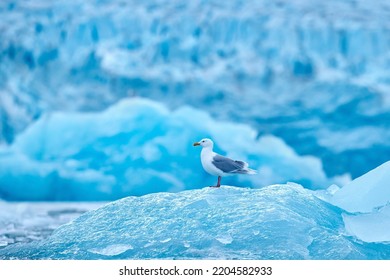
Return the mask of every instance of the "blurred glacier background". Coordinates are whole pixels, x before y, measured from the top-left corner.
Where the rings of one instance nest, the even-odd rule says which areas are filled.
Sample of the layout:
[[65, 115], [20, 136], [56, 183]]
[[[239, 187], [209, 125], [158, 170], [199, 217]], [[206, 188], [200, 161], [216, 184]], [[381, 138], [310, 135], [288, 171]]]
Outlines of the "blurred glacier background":
[[[7, 1], [0, 3], [0, 166], [0, 197], [12, 200], [89, 200], [112, 199], [131, 194], [137, 195], [162, 190], [177, 190], [211, 184], [214, 180], [205, 175], [199, 163], [199, 151], [194, 152], [190, 144], [199, 138], [220, 136], [216, 144], [226, 154], [243, 158], [258, 168], [262, 176], [255, 179], [227, 179], [226, 183], [242, 182], [252, 188], [294, 180], [312, 189], [326, 188], [332, 183], [342, 184], [361, 175], [388, 160], [390, 152], [390, 77], [390, 5], [385, 1], [327, 1], [323, 3], [307, 1], [113, 1]], [[155, 102], [155, 111], [132, 102], [134, 98], [145, 98]], [[249, 135], [238, 134], [230, 123], [248, 127]], [[188, 116], [171, 117], [169, 111], [188, 110]], [[295, 155], [285, 157], [277, 155], [286, 150]], [[260, 144], [267, 155], [249, 151], [259, 149]], [[169, 110], [162, 118], [157, 114], [158, 110]], [[232, 138], [236, 139], [231, 146], [221, 147]], [[116, 106], [122, 107], [121, 113], [116, 113]], [[181, 146], [181, 151], [175, 152], [174, 146]], [[197, 120], [197, 113], [205, 117]]]
[[[181, 251], [193, 241], [175, 243], [179, 250], [152, 257], [163, 257], [172, 254], [189, 257], [244, 257], [236, 251], [231, 256], [229, 247], [252, 248], [254, 238], [258, 244], [268, 244], [271, 251], [251, 257], [280, 258], [390, 258], [389, 247], [375, 242], [390, 242], [387, 230], [389, 216], [387, 178], [389, 162], [364, 179], [355, 179], [389, 160], [390, 148], [390, 5], [388, 1], [341, 0], [319, 1], [297, 0], [223, 1], [213, 0], [173, 1], [151, 0], [140, 1], [86, 0], [1, 0], [0, 5], [0, 210], [0, 247], [46, 238], [55, 228], [86, 212], [75, 225], [90, 230], [88, 216], [97, 228], [93, 210], [108, 201], [130, 196], [148, 196], [139, 200], [152, 212], [161, 207], [173, 207], [179, 224], [186, 219], [180, 204], [164, 203], [165, 199], [189, 201], [189, 213], [214, 213], [214, 193], [210, 190], [182, 192], [214, 184], [216, 179], [205, 173], [200, 164], [200, 150], [191, 146], [193, 142], [208, 136], [215, 141], [217, 152], [249, 162], [259, 175], [223, 178], [222, 184], [248, 187], [254, 190], [220, 190], [228, 197], [240, 194], [245, 196], [238, 206], [245, 213], [257, 214], [257, 209], [247, 208], [252, 194], [261, 200], [252, 202], [261, 208], [262, 196], [273, 205], [264, 217], [271, 224], [261, 224], [254, 216], [254, 237], [239, 231], [214, 240], [214, 233], [203, 232], [199, 251]], [[76, 246], [77, 258], [100, 258], [104, 256], [151, 257], [139, 241], [140, 253], [132, 254], [133, 246], [93, 241], [90, 249]], [[56, 258], [58, 251], [42, 256], [38, 248], [54, 248], [49, 238], [48, 244], [32, 245], [35, 249], [13, 247], [5, 253], [0, 252], [0, 258], [37, 257]], [[275, 220], [285, 219], [300, 233], [291, 235], [288, 229], [279, 233], [296, 251], [282, 249], [275, 254], [274, 242], [266, 243], [286, 224], [279, 222], [273, 227]], [[112, 217], [105, 209], [113, 208], [116, 214], [128, 209], [127, 201], [139, 201], [132, 197], [101, 209], [102, 216]], [[159, 236], [150, 243], [164, 251], [171, 237]], [[139, 228], [138, 217], [134, 217], [135, 227], [124, 224], [123, 233]], [[297, 200], [321, 212], [301, 211]], [[246, 236], [249, 243], [235, 244], [235, 234]], [[71, 234], [78, 241], [77, 235], [70, 226], [60, 229]], [[205, 244], [216, 246], [212, 253], [202, 251]], [[302, 237], [308, 230], [313, 233], [313, 240]], [[341, 208], [318, 201], [313, 194]], [[322, 244], [321, 235], [326, 235], [330, 244]], [[311, 220], [311, 229], [299, 220]], [[66, 201], [56, 205], [41, 201]], [[123, 225], [122, 215], [114, 221]], [[336, 248], [326, 256], [328, 246]], [[218, 221], [207, 229], [218, 228]], [[294, 182], [278, 187], [266, 186]], [[152, 208], [147, 201], [148, 197], [153, 199]], [[118, 231], [112, 234], [123, 240]], [[101, 201], [92, 204], [79, 201]], [[152, 223], [146, 230], [160, 224]], [[284, 215], [288, 208], [291, 218]], [[146, 236], [140, 227], [140, 237]]]

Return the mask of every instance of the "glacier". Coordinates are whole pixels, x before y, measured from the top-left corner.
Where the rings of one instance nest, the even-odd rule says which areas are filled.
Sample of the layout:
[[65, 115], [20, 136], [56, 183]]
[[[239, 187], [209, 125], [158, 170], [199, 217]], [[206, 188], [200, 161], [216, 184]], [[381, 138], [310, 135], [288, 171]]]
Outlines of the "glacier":
[[142, 195], [154, 192], [168, 191], [173, 192], [213, 185], [216, 179], [205, 172], [200, 164], [200, 151], [192, 146], [193, 142], [205, 137], [209, 137], [215, 140], [217, 151], [228, 156], [245, 160], [260, 172], [255, 176], [236, 176], [224, 178], [225, 183], [246, 187], [261, 187], [277, 182], [283, 183], [292, 181], [304, 184], [306, 188], [323, 189], [335, 182], [342, 183], [349, 177], [327, 178], [321, 160], [312, 156], [300, 156], [279, 138], [271, 135], [257, 136], [255, 129], [245, 124], [217, 121], [203, 111], [187, 106], [172, 110], [158, 102], [143, 98], [134, 97], [123, 99], [103, 112], [96, 113], [76, 112], [72, 113], [54, 112], [43, 116], [17, 136], [13, 144], [7, 147], [0, 148], [0, 198], [7, 200], [40, 200], [85, 201], [112, 200], [131, 195]]
[[184, 191], [176, 193], [155, 193], [137, 197], [127, 197], [107, 204], [95, 210], [89, 211], [71, 222], [59, 227], [47, 239], [25, 243], [20, 243], [0, 249], [0, 259], [390, 259], [390, 245], [359, 242], [346, 235], [342, 217], [342, 210], [316, 197], [312, 192], [299, 185], [291, 183], [286, 185], [273, 185], [258, 189], [252, 189], [223, 186], [219, 189], [211, 188]]
[[322, 160], [327, 177], [339, 176], [349, 172], [354, 179], [389, 159], [390, 147], [389, 48], [390, 4], [385, 0], [349, 0], [311, 1], [235, 0], [222, 2], [217, 0], [171, 1], [154, 0], [117, 2], [98, 0], [53, 1], [45, 0], [3, 0], [0, 5], [0, 144], [5, 145], [13, 144], [17, 136], [43, 115], [56, 111], [73, 112], [101, 112], [119, 100], [131, 96], [146, 97], [164, 103], [174, 109], [190, 104], [209, 113], [218, 120], [248, 123], [259, 133], [279, 137], [301, 155], [312, 155]]

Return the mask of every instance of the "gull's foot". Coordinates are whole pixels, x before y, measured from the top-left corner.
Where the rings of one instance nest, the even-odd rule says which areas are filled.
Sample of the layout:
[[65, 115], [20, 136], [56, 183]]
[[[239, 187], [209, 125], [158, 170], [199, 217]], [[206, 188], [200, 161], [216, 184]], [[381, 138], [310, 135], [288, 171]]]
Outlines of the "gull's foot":
[[211, 188], [219, 188], [221, 186], [208, 186]]

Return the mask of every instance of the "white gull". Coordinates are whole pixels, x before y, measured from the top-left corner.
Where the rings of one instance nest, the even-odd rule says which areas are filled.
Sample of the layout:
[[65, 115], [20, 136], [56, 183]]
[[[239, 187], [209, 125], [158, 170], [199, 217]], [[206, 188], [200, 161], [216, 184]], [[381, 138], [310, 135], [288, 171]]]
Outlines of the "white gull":
[[212, 140], [207, 138], [205, 138], [197, 142], [194, 143], [193, 146], [202, 146], [201, 157], [201, 162], [203, 167], [205, 171], [214, 176], [218, 176], [218, 181], [217, 185], [212, 187], [220, 187], [221, 177], [237, 174], [248, 174], [252, 175], [257, 173], [255, 170], [248, 168], [248, 163], [241, 161], [235, 160], [222, 156], [218, 154], [213, 151], [213, 146], [214, 144]]

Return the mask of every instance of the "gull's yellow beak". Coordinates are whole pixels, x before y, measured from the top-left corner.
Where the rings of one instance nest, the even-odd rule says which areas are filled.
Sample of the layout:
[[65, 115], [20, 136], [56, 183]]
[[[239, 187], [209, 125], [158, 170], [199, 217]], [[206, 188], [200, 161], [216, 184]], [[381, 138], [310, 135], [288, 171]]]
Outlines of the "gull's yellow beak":
[[198, 142], [196, 142], [192, 145], [195, 146], [200, 146], [200, 143]]

